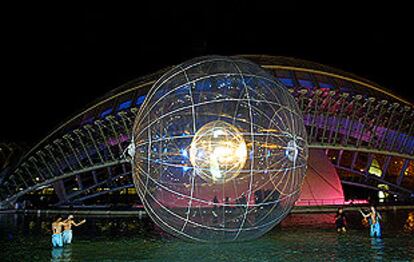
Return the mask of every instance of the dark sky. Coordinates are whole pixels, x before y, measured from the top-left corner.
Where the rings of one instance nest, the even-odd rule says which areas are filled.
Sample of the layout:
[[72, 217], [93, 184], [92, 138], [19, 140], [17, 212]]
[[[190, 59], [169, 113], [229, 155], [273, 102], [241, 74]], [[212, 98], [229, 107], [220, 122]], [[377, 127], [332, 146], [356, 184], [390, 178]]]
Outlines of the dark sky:
[[186, 4], [179, 1], [147, 1], [153, 3], [133, 5], [81, 5], [77, 6], [25, 5], [21, 3], [2, 9], [2, 56], [3, 72], [0, 96], [0, 141], [14, 141], [31, 144], [42, 138], [56, 126], [98, 97], [126, 82], [169, 65], [179, 63], [196, 56], [211, 54], [231, 55], [238, 54], [263, 54], [289, 56], [315, 61], [355, 73], [378, 83], [413, 101], [412, 66], [407, 65], [413, 59], [413, 24], [410, 6], [392, 6], [398, 2], [375, 1], [361, 5], [361, 1], [332, 1], [315, 5], [314, 1], [302, 1], [308, 4], [289, 1], [256, 1], [236, 1], [192, 1]]

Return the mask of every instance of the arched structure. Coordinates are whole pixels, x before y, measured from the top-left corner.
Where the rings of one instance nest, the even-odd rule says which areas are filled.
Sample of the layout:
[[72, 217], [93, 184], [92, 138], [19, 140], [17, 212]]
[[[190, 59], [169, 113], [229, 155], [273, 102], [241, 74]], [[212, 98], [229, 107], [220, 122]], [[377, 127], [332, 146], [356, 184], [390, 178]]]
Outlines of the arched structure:
[[[303, 112], [310, 148], [323, 150], [336, 169], [343, 184], [366, 189], [379, 190], [391, 193], [401, 199], [413, 198], [414, 184], [414, 105], [376, 84], [351, 74], [319, 64], [291, 58], [264, 56], [244, 56], [268, 70], [288, 87]], [[138, 109], [145, 99], [146, 93], [154, 82], [163, 74], [164, 70], [133, 81], [114, 90], [88, 107], [53, 131], [26, 153], [14, 167], [7, 172], [2, 172], [0, 178], [0, 206], [6, 207], [12, 204], [19, 198], [28, 194], [40, 194], [46, 196], [48, 204], [61, 205], [105, 205], [108, 200], [130, 195], [125, 202], [129, 204], [138, 201], [131, 180], [131, 167], [123, 155], [130, 141], [131, 127]], [[373, 171], [373, 163], [377, 163], [376, 172]]]

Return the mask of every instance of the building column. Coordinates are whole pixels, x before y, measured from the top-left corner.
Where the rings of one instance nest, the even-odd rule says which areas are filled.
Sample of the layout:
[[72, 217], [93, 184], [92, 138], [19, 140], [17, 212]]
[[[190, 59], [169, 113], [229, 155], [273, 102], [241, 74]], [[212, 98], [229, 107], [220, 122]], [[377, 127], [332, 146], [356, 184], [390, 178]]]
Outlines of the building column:
[[[414, 130], [414, 122], [412, 122], [407, 133], [403, 143], [402, 144], [402, 152], [409, 153], [407, 154], [412, 154], [409, 149], [411, 149], [407, 146], [409, 146], [410, 138], [411, 135]], [[414, 110], [412, 112], [414, 115]], [[414, 146], [413, 149], [411, 150], [414, 150]]]
[[362, 127], [356, 143], [356, 147], [359, 147], [361, 144], [367, 123], [368, 116], [372, 113], [372, 104], [374, 103], [375, 99], [374, 97], [369, 97], [366, 102], [366, 103], [362, 106], [367, 108], [366, 112], [363, 117], [361, 123], [362, 123]]
[[381, 100], [377, 106], [376, 109], [377, 111], [379, 108], [379, 113], [377, 117], [376, 118], [370, 138], [368, 145], [368, 147], [371, 147], [374, 142], [374, 141], [376, 134], [377, 129], [380, 122], [386, 110], [384, 110], [384, 107], [387, 105], [388, 101], [386, 100]]
[[410, 161], [411, 160], [405, 159], [401, 170], [398, 178], [397, 179], [397, 185], [400, 186], [403, 180], [404, 176], [404, 174], [407, 168]]
[[389, 165], [391, 158], [391, 156], [386, 156], [386, 158], [384, 164], [382, 168], [382, 174], [381, 179], [384, 179], [388, 170]]
[[44, 165], [45, 165], [50, 175], [50, 177], [54, 177], [54, 174], [50, 166], [46, 161], [44, 157], [44, 153], [43, 151], [39, 151], [35, 154], [37, 154], [41, 160], [43, 164]]
[[344, 143], [343, 144], [347, 145], [348, 143], [349, 138], [352, 134], [355, 117], [356, 113], [359, 108], [360, 104], [359, 102], [362, 98], [362, 96], [361, 95], [357, 95], [352, 98], [354, 100], [352, 101], [353, 105], [352, 112], [350, 120], [348, 117], [349, 123], [346, 131]]
[[103, 163], [105, 162], [98, 146], [96, 143], [95, 139], [92, 134], [92, 130], [93, 130], [91, 126], [89, 125], [85, 125], [85, 128], [87, 131], [90, 139], [93, 144], [97, 154], [102, 164]]
[[112, 151], [111, 150], [110, 145], [108, 143], [107, 137], [106, 137], [104, 132], [103, 129], [103, 121], [99, 120], [98, 120], [94, 122], [98, 127], [100, 134], [103, 139], [103, 142], [107, 149], [110, 155], [110, 158], [113, 160], [115, 160], [115, 158]]
[[74, 155], [77, 161], [80, 168], [84, 168], [84, 167], [81, 161], [77, 151], [76, 151], [71, 142], [72, 140], [73, 142], [73, 138], [69, 135], [67, 134], [63, 136], [63, 138], [67, 143], [69, 146], [69, 147]]
[[[32, 172], [29, 170], [27, 162], [24, 162], [21, 166], [31, 178], [34, 184], [35, 182], [36, 184], [36, 179], [32, 179], [34, 178], [30, 175], [34, 172]], [[38, 172], [38, 176], [43, 177], [40, 171], [36, 169], [35, 168], [35, 172]]]
[[67, 158], [67, 156], [64, 152], [61, 146], [61, 141], [62, 140], [58, 139], [52, 142], [58, 147], [58, 148], [67, 166], [70, 170], [71, 171], [75, 170], [74, 169]]
[[391, 115], [388, 121], [387, 126], [385, 132], [385, 133], [382, 137], [380, 144], [378, 148], [379, 149], [383, 148], [384, 141], [387, 140], [388, 132], [389, 134], [389, 130], [391, 127], [392, 122], [393, 124], [393, 120], [396, 114], [395, 112], [396, 110], [400, 105], [398, 103], [394, 103], [390, 106], [389, 110], [391, 110]]
[[82, 138], [83, 134], [80, 129], [76, 129], [72, 132], [77, 136], [79, 143], [80, 141], [81, 146], [83, 149], [89, 162], [90, 166], [93, 166], [94, 164], [84, 143]]
[[[40, 169], [36, 162], [36, 160], [32, 155], [29, 159], [29, 160], [32, 165], [33, 166], [34, 166], [36, 171], [37, 171], [39, 177], [43, 180], [45, 180], [45, 176], [44, 178], [43, 173]], [[27, 169], [27, 166], [26, 167]]]
[[325, 111], [325, 117], [324, 121], [323, 130], [321, 141], [322, 144], [326, 143], [325, 142], [325, 138], [327, 129], [329, 125], [329, 121], [330, 111], [329, 111], [331, 107], [332, 103], [334, 100], [334, 98], [333, 98], [336, 93], [335, 91], [330, 91], [329, 93], [329, 97], [328, 107]]
[[22, 171], [19, 169], [17, 169], [14, 173], [18, 176], [23, 183], [26, 188], [30, 187], [29, 186], [26, 181], [25, 177], [22, 175]]
[[57, 169], [58, 169], [60, 173], [63, 173], [63, 171], [56, 158], [52, 151], [52, 146], [50, 145], [46, 145], [45, 148], [48, 152], [50, 156], [53, 160]]
[[342, 120], [342, 118], [345, 108], [345, 106], [347, 102], [347, 100], [346, 100], [349, 95], [348, 93], [344, 93], [340, 95], [342, 99], [341, 108], [338, 117], [335, 117], [337, 120], [333, 141], [332, 145], [333, 144], [337, 144], [337, 139], [339, 131], [340, 133], [340, 128]]
[[120, 153], [122, 154], [123, 150], [122, 146], [121, 145], [120, 134], [116, 131], [115, 126], [117, 123], [114, 117], [113, 116], [109, 116], [106, 118], [110, 124], [112, 132], [117, 141], [117, 145]]
[[[319, 95], [323, 92], [320, 90], [316, 90], [315, 92], [314, 90], [314, 94], [313, 98], [315, 99], [314, 102], [315, 102], [313, 116], [312, 115], [311, 127], [309, 136], [310, 140], [309, 142], [311, 142], [315, 139], [313, 138], [314, 134], [314, 129], [315, 131], [317, 121], [316, 120], [316, 116], [318, 112]], [[316, 131], [315, 133], [317, 133]]]
[[119, 112], [118, 114], [121, 118], [125, 132], [126, 134], [130, 135], [131, 131], [126, 122], [127, 122], [128, 118], [127, 119], [127, 114], [124, 112]]

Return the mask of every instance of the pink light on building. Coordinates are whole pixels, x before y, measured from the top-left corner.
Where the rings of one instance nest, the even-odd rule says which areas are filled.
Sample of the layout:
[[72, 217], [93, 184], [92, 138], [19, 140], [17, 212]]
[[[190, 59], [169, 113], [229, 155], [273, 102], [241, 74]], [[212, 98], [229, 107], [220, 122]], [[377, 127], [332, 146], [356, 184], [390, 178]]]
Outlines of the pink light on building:
[[120, 135], [119, 138], [113, 137], [112, 137], [108, 139], [108, 144], [112, 146], [117, 145], [119, 143], [121, 143], [129, 140], [129, 136], [124, 134]]
[[307, 174], [303, 182], [301, 195], [295, 205], [298, 206], [313, 206], [336, 205], [343, 205], [345, 202], [343, 190], [341, 182], [335, 168], [328, 158], [323, 150], [311, 149], [309, 152], [308, 165]]
[[[309, 153], [308, 167], [306, 176], [302, 186], [302, 191], [298, 201], [296, 202], [295, 206], [318, 206], [339, 205], [360, 204], [366, 204], [366, 200], [361, 200], [345, 201], [341, 182], [335, 168], [328, 158], [323, 150], [311, 149]], [[210, 207], [215, 206], [219, 207], [225, 204], [225, 198], [228, 197], [228, 205], [233, 206], [244, 196], [250, 195], [250, 199], [245, 199], [250, 205], [254, 206], [255, 202], [254, 193], [249, 194], [248, 180], [244, 180], [237, 185], [238, 189], [237, 195], [233, 189], [234, 183], [225, 184], [217, 190], [210, 190], [206, 187], [201, 186], [196, 188], [193, 193], [193, 198], [191, 202], [192, 206], [197, 207]], [[187, 207], [190, 200], [189, 197], [185, 197], [190, 194], [190, 185], [183, 188], [181, 184], [177, 184], [178, 188], [175, 190], [181, 193], [183, 197], [177, 197], [177, 195], [171, 192], [162, 190], [158, 190], [153, 193], [158, 195], [157, 198], [163, 206]], [[217, 203], [213, 203], [214, 197], [217, 197]], [[273, 190], [274, 188], [269, 187], [268, 190]]]

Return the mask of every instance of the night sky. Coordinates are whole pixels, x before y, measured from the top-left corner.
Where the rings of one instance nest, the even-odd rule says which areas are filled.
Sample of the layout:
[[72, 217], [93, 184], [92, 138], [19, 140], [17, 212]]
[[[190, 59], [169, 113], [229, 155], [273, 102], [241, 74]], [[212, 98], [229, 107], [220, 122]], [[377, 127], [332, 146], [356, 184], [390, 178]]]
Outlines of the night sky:
[[302, 1], [308, 4], [289, 1], [254, 1], [250, 3], [241, 1], [192, 1], [184, 4], [179, 1], [147, 1], [153, 4], [123, 5], [81, 5], [77, 6], [27, 5], [21, 3], [2, 9], [2, 82], [0, 96], [0, 141], [13, 141], [30, 145], [42, 138], [55, 127], [110, 90], [135, 78], [196, 56], [211, 54], [229, 55], [242, 54], [263, 54], [289, 56], [315, 61], [354, 73], [378, 83], [413, 102], [412, 70], [413, 46], [413, 20], [410, 6], [389, 6], [398, 2], [377, 1], [361, 6], [361, 1], [345, 1], [341, 4], [336, 0], [315, 6], [314, 1]]

